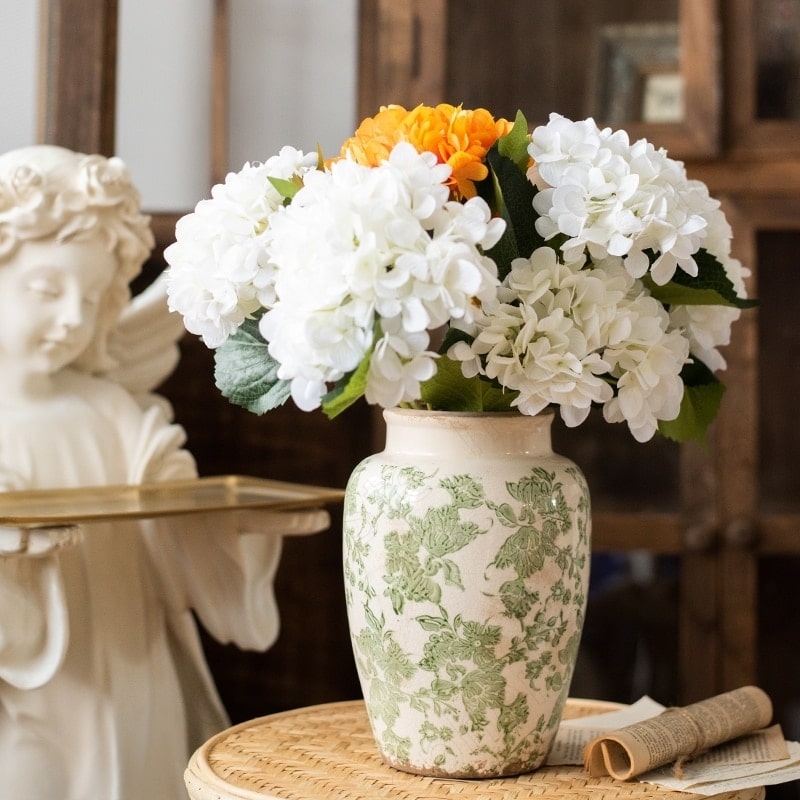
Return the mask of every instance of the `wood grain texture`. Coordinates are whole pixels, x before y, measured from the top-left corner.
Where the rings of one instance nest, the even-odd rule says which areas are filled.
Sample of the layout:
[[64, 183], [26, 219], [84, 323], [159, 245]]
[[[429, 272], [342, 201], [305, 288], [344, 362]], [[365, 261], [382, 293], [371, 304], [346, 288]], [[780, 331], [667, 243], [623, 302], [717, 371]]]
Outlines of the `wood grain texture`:
[[55, 144], [81, 152], [113, 155], [115, 144], [115, 121], [118, 0], [43, 0], [43, 26], [41, 62], [39, 139], [44, 143]]

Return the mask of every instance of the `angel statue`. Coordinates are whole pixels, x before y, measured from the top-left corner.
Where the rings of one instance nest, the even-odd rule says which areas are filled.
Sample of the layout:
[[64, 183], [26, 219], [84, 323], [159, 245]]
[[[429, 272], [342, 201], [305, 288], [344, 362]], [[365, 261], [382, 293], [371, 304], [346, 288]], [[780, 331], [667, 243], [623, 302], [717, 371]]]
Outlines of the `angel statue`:
[[[242, 510], [45, 528], [0, 528], [0, 796], [13, 800], [175, 800], [186, 797], [182, 774], [194, 747], [229, 724], [203, 656], [192, 611], [215, 638], [247, 648], [266, 650], [277, 636], [278, 618], [272, 587], [283, 535], [319, 531], [329, 523], [326, 511], [271, 512]], [[132, 300], [129, 286], [153, 247], [148, 218], [140, 212], [138, 195], [121, 160], [37, 145], [0, 155], [0, 490], [13, 490], [136, 484], [196, 477], [196, 467], [166, 400], [153, 392], [175, 365], [182, 321], [169, 313], [160, 280]]]

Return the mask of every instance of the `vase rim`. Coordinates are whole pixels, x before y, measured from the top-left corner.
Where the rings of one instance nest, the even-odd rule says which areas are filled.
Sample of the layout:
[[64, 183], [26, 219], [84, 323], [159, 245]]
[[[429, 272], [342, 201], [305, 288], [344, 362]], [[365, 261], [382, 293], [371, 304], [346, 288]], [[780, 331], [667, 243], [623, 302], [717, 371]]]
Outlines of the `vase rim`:
[[489, 418], [508, 419], [512, 418], [529, 419], [546, 419], [554, 416], [554, 409], [547, 408], [534, 415], [524, 414], [518, 410], [506, 411], [480, 411], [476, 412], [435, 410], [397, 407], [383, 409], [383, 415], [414, 416], [425, 416], [443, 418]]

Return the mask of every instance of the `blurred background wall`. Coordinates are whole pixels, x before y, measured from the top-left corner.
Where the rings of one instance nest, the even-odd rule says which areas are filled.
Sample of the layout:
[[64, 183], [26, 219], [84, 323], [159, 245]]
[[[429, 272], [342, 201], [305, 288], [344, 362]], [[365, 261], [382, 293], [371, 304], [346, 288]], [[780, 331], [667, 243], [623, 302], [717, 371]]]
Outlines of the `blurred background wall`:
[[[287, 142], [307, 151], [319, 145], [330, 154], [353, 129], [356, 115], [357, 0], [236, 0], [230, 4], [230, 118], [228, 167], [235, 170], [248, 160], [264, 160]], [[213, 0], [121, 0], [119, 8], [119, 56], [117, 97], [117, 152], [129, 164], [148, 210], [181, 211], [193, 207], [208, 191], [209, 121]], [[35, 0], [0, 0], [0, 76], [0, 152], [36, 142], [39, 26], [40, 8]]]

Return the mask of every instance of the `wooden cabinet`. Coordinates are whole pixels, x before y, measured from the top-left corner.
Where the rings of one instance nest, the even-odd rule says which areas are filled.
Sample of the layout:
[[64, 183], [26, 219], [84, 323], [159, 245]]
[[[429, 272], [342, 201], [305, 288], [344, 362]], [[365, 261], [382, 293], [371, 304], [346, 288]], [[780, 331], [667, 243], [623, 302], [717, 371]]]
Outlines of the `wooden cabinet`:
[[[651, 681], [676, 694], [665, 701], [686, 701], [746, 683], [761, 682], [777, 697], [785, 724], [800, 692], [786, 680], [792, 669], [773, 666], [800, 646], [800, 634], [792, 613], [800, 567], [800, 483], [794, 466], [800, 456], [796, 417], [800, 347], [795, 256], [800, 245], [800, 0], [683, 0], [655, 2], [619, 0], [589, 4], [572, 0], [449, 0], [362, 0], [360, 116], [372, 115], [380, 105], [449, 102], [485, 107], [505, 117], [522, 108], [532, 125], [543, 122], [550, 110], [575, 118], [588, 116], [646, 138], [686, 162], [690, 176], [705, 180], [724, 206], [735, 231], [734, 253], [752, 270], [749, 293], [763, 296], [760, 309], [743, 313], [727, 350], [726, 397], [706, 447], [658, 442], [638, 446], [623, 432], [595, 423], [558, 435], [558, 445], [586, 470], [593, 490], [595, 552], [626, 553], [658, 567], [655, 579], [629, 583], [612, 604], [590, 600], [589, 619], [605, 625], [607, 662], [618, 670], [634, 657], [612, 652], [626, 625], [652, 626], [641, 634], [662, 669], [650, 669]], [[664, 668], [674, 668], [678, 680], [663, 679]]]

